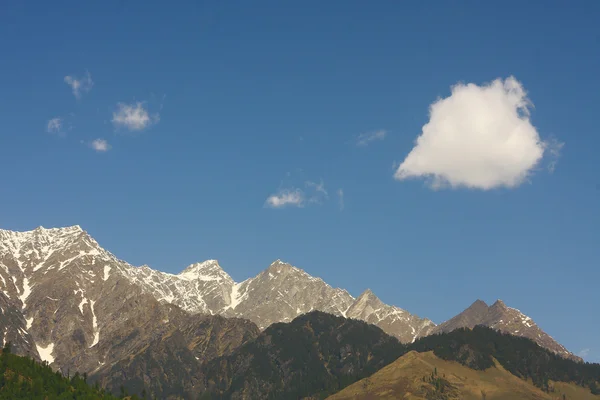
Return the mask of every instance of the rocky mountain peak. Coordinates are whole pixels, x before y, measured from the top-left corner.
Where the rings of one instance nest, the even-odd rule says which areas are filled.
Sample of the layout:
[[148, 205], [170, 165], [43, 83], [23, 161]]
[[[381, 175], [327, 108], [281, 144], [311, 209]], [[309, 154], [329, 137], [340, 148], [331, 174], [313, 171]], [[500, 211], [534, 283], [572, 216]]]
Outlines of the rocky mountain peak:
[[489, 306], [483, 301], [479, 299], [472, 303], [470, 307], [465, 310], [465, 313], [468, 313], [472, 315], [480, 315], [480, 316], [485, 314], [488, 312]]
[[474, 303], [468, 308], [461, 313], [449, 320], [437, 326], [432, 333], [437, 333], [450, 332], [459, 328], [472, 328], [477, 325], [483, 325], [513, 335], [525, 337], [530, 339], [542, 346], [564, 357], [579, 360], [578, 358], [569, 352], [561, 345], [538, 327], [532, 319], [518, 310], [507, 306], [502, 300], [498, 299], [489, 308], [483, 301], [479, 300]]
[[470, 306], [473, 307], [488, 307], [487, 303], [484, 303], [486, 302], [480, 299], [478, 299]]
[[362, 292], [358, 297], [356, 300], [356, 304], [369, 304], [372, 306], [378, 305], [379, 303], [383, 304], [378, 297], [374, 294], [370, 288], [368, 288]]
[[289, 264], [279, 259], [277, 259], [269, 265], [269, 267], [265, 270], [272, 273], [276, 273], [287, 272], [298, 269]]
[[370, 289], [366, 289], [355, 301], [346, 312], [346, 316], [350, 318], [359, 319], [376, 325], [396, 337], [401, 341], [406, 343], [414, 342], [417, 337], [426, 335], [436, 325], [431, 321], [411, 314], [403, 309], [383, 303]]
[[499, 299], [495, 301], [491, 307], [497, 308], [508, 309], [508, 308], [504, 302], [500, 299]]
[[79, 225], [74, 225], [72, 226], [64, 227], [50, 228], [46, 228], [42, 226], [40, 226], [34, 229], [34, 232], [39, 233], [37, 234], [43, 233], [52, 234], [59, 233], [74, 233], [76, 234], [84, 231], [83, 230]]
[[205, 260], [207, 261], [192, 264], [186, 268], [179, 274], [177, 276], [184, 279], [189, 280], [216, 281], [226, 280], [233, 282], [230, 276], [222, 269], [217, 260]]
[[353, 318], [363, 319], [372, 314], [379, 309], [384, 305], [381, 301], [370, 289], [366, 289], [366, 290], [362, 292], [351, 307], [349, 308], [348, 312]]

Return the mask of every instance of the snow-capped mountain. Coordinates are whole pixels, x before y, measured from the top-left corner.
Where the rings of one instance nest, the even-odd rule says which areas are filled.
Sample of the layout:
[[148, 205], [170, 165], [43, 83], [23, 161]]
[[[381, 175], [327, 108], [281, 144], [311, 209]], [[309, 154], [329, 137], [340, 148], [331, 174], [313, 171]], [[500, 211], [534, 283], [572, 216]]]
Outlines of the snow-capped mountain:
[[[384, 304], [369, 289], [355, 299], [345, 290], [333, 287], [300, 269], [278, 260], [254, 277], [237, 284], [214, 259], [191, 265], [177, 275], [154, 270], [147, 266], [135, 267], [119, 259], [104, 249], [79, 226], [47, 229], [41, 227], [29, 232], [0, 231], [0, 310], [3, 317], [0, 323], [0, 340], [14, 342], [17, 348], [62, 369], [72, 367], [81, 370], [93, 370], [118, 361], [124, 353], [115, 343], [127, 342], [137, 324], [173, 323], [175, 305], [186, 314], [206, 314], [245, 318], [263, 329], [276, 322], [287, 322], [302, 314], [315, 310], [365, 321], [375, 325], [404, 342], [412, 342], [419, 337], [468, 324], [449, 321], [437, 328], [431, 320], [418, 317], [397, 307]], [[509, 309], [494, 305], [489, 313], [494, 316], [483, 320], [485, 324], [519, 334], [532, 323], [526, 316], [518, 317]], [[562, 355], [571, 354], [536, 327], [539, 338], [530, 337], [542, 345]]]
[[126, 268], [121, 271], [135, 284], [154, 297], [160, 302], [174, 304], [191, 313], [203, 313], [214, 314], [219, 313], [231, 304], [232, 294], [235, 283], [231, 277], [221, 268], [216, 260], [208, 260], [201, 263], [192, 264], [179, 274], [171, 274], [153, 270], [147, 266]]
[[41, 227], [29, 232], [0, 231], [0, 288], [9, 299], [12, 305], [20, 311], [25, 321], [25, 330], [33, 342], [31, 355], [60, 366], [69, 363], [72, 357], [79, 357], [83, 354], [94, 352], [90, 349], [97, 345], [103, 335], [108, 336], [115, 327], [114, 319], [126, 318], [128, 314], [121, 309], [126, 300], [144, 293], [127, 279], [125, 273], [132, 267], [103, 249], [85, 232], [78, 226], [58, 229], [45, 229]]
[[[275, 322], [287, 322], [304, 313], [317, 310], [343, 316], [361, 319], [380, 325], [386, 332], [406, 341], [413, 341], [415, 336], [405, 332], [421, 332], [421, 320], [400, 309], [380, 304], [372, 310], [362, 306], [346, 290], [333, 288], [322, 280], [311, 276], [304, 271], [279, 260], [253, 278], [237, 283], [213, 260], [191, 265], [178, 274], [171, 274], [153, 270], [147, 266], [135, 267], [119, 259], [104, 249], [78, 225], [66, 228], [46, 229], [42, 227], [26, 232], [0, 231], [0, 288], [7, 298], [7, 302], [21, 315], [12, 313], [15, 325], [20, 320], [23, 326], [15, 331], [23, 335], [23, 343], [32, 342], [30, 352], [34, 356], [59, 366], [70, 365], [72, 358], [86, 354], [100, 364], [105, 361], [104, 356], [95, 353], [102, 341], [119, 331], [119, 325], [132, 312], [122, 308], [128, 300], [149, 296], [162, 305], [173, 304], [192, 314], [220, 314], [227, 317], [239, 317], [249, 319], [263, 329]], [[384, 311], [384, 306], [393, 311]]]

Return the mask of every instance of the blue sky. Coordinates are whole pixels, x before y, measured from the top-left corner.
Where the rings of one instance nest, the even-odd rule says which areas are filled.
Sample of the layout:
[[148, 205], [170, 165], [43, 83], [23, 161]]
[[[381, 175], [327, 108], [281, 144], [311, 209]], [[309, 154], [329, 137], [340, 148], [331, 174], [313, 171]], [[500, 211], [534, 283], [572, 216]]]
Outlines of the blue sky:
[[215, 258], [238, 281], [254, 275], [279, 257], [356, 295], [369, 287], [384, 301], [442, 323], [480, 298], [490, 303], [499, 298], [529, 315], [545, 330], [575, 353], [583, 351], [589, 361], [600, 361], [599, 321], [600, 197], [597, 115], [600, 102], [600, 2], [583, 1], [573, 8], [554, 1], [504, 2], [500, 8], [474, 1], [409, 4], [401, 2], [247, 2], [243, 4], [220, 2], [70, 2], [5, 2], [0, 9], [0, 87], [2, 178], [0, 189], [0, 224], [3, 229], [23, 230], [79, 224], [109, 250], [128, 262], [176, 273], [192, 262]]

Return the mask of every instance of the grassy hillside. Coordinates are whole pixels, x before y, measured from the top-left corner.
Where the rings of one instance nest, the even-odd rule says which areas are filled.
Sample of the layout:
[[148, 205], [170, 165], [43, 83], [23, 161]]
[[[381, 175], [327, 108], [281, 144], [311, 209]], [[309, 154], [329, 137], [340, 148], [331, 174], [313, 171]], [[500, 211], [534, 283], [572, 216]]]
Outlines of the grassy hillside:
[[89, 386], [86, 382], [86, 377], [77, 374], [70, 379], [53, 370], [46, 364], [41, 364], [27, 357], [16, 356], [10, 353], [10, 345], [6, 344], [0, 355], [0, 399], [13, 400], [23, 399], [32, 400], [43, 400], [50, 399], [65, 400], [69, 399], [86, 400], [114, 400], [122, 398], [111, 395], [96, 387]]
[[484, 370], [471, 369], [455, 361], [446, 361], [434, 355], [432, 351], [423, 353], [411, 351], [373, 375], [351, 385], [327, 399], [335, 400], [405, 399], [410, 400], [452, 400], [456, 399], [469, 400], [555, 400], [566, 399], [589, 400], [600, 400], [600, 396], [592, 395], [589, 390], [574, 384], [561, 383], [551, 384], [553, 392], [547, 393], [536, 387], [532, 383], [518, 378], [506, 370], [495, 360], [494, 365]]

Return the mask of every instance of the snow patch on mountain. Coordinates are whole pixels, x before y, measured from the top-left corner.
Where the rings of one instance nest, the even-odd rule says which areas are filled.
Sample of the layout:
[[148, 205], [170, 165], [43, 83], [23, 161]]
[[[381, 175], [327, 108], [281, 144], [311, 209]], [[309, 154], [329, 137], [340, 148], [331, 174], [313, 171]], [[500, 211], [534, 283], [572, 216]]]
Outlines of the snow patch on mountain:
[[36, 347], [41, 359], [44, 361], [46, 361], [50, 364], [54, 362], [54, 357], [53, 355], [54, 343], [49, 343], [46, 347], [42, 347], [42, 346], [36, 344]]
[[103, 271], [103, 281], [109, 280], [108, 279], [110, 275], [111, 269], [110, 265], [105, 265]]
[[98, 343], [99, 341], [99, 335], [100, 333], [98, 328], [97, 319], [94, 309], [96, 301], [91, 300], [90, 302], [90, 306], [92, 314], [92, 326], [94, 334], [94, 338], [92, 343], [90, 347], [92, 347]]
[[26, 277], [23, 278], [22, 286], [22, 290], [20, 295], [19, 296], [19, 300], [20, 298], [22, 304], [22, 308], [25, 309], [26, 307], [26, 302], [28, 298], [31, 293], [31, 287], [29, 283], [29, 279]]

